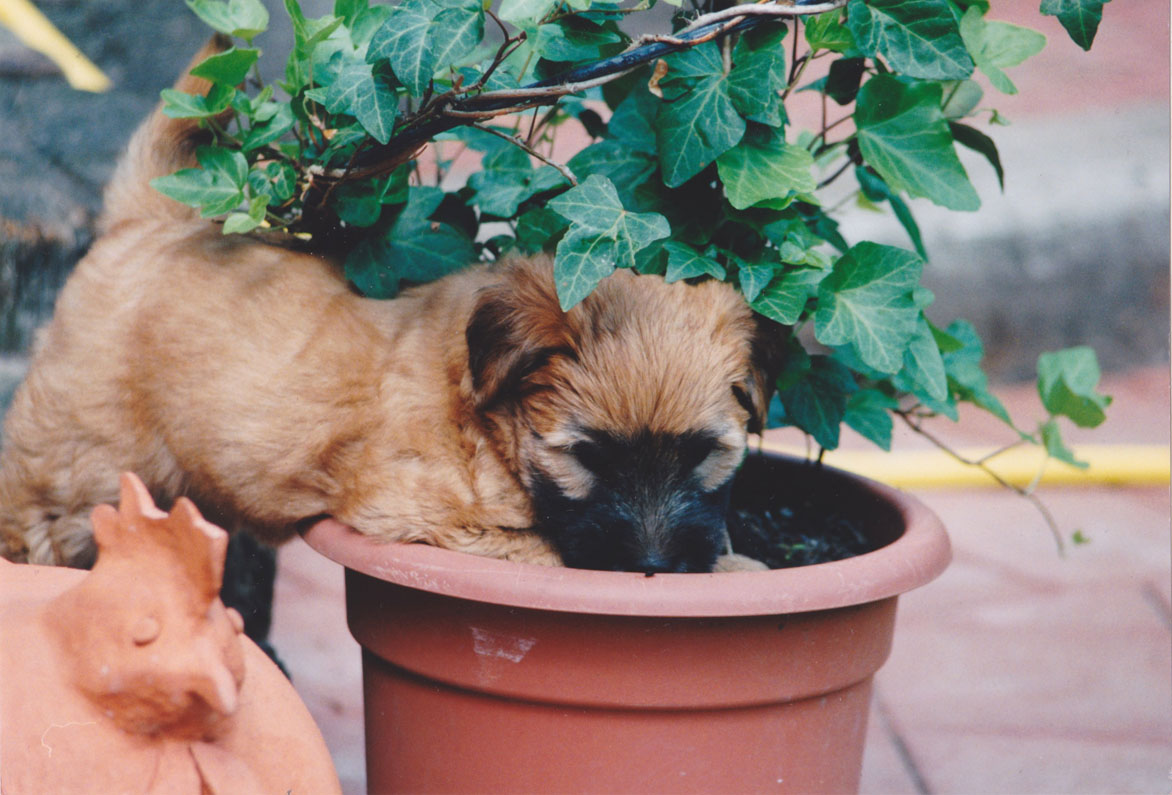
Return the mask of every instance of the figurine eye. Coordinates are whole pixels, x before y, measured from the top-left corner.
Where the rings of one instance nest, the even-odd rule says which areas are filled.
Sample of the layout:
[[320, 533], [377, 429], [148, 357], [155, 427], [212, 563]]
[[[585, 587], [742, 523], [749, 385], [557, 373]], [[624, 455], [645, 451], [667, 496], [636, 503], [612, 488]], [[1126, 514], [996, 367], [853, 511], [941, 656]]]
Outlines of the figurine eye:
[[161, 629], [159, 621], [155, 618], [151, 616], [145, 616], [138, 619], [135, 623], [132, 629], [131, 636], [134, 643], [138, 646], [144, 646], [149, 644], [156, 640], [159, 636]]

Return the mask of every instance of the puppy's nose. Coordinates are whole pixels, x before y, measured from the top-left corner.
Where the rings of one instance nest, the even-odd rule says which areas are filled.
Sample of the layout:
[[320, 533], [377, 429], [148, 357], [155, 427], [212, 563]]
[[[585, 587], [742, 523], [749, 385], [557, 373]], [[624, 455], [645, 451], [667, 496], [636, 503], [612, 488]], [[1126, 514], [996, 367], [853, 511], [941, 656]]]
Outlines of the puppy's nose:
[[649, 553], [644, 556], [636, 565], [631, 568], [635, 571], [640, 571], [649, 576], [659, 573], [670, 573], [674, 571], [674, 567], [663, 557], [657, 554]]

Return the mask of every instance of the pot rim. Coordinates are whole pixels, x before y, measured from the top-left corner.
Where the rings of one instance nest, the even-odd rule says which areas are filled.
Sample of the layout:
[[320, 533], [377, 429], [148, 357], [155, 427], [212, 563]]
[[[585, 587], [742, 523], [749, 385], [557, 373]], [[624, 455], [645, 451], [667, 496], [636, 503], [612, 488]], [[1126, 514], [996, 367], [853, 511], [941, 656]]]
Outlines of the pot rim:
[[[387, 543], [362, 535], [330, 517], [304, 530], [303, 537], [319, 553], [351, 570], [392, 583], [447, 596], [513, 607], [588, 614], [694, 618], [790, 614], [833, 609], [868, 603], [902, 594], [935, 579], [952, 560], [948, 537], [938, 517], [913, 496], [852, 473], [824, 466], [824, 470], [893, 505], [906, 528], [900, 537], [875, 551], [833, 562], [770, 571], [693, 574], [645, 574], [538, 566], [482, 557], [421, 544]], [[804, 463], [804, 459], [774, 456], [783, 460]]]

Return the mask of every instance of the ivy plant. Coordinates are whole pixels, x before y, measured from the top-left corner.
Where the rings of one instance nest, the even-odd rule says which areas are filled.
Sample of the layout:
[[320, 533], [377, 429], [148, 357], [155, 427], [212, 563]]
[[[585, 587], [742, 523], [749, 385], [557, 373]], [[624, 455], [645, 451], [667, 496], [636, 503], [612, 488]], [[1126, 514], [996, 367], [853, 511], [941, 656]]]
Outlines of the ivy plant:
[[[796, 425], [825, 450], [837, 447], [843, 424], [887, 449], [897, 420], [918, 429], [931, 416], [957, 417], [958, 403], [970, 403], [1006, 422], [1023, 444], [1037, 444], [1051, 457], [1083, 467], [1062, 440], [1059, 418], [1087, 428], [1099, 424], [1110, 398], [1097, 392], [1099, 372], [1094, 352], [1084, 347], [1042, 355], [1037, 367], [1043, 419], [1032, 427], [1019, 426], [992, 392], [981, 368], [982, 344], [972, 325], [960, 319], [942, 327], [928, 318], [933, 295], [920, 284], [927, 254], [907, 200], [915, 196], [956, 211], [976, 211], [982, 203], [957, 154], [958, 145], [977, 152], [1004, 179], [996, 145], [976, 124], [1002, 120], [985, 102], [978, 72], [997, 93], [1017, 92], [1008, 71], [1042, 49], [1046, 38], [1034, 31], [991, 18], [988, 0], [804, 0], [725, 6], [710, 0], [671, 0], [671, 30], [634, 36], [630, 32], [658, 0], [403, 0], [394, 6], [337, 0], [328, 16], [307, 18], [296, 0], [284, 0], [295, 34], [282, 79], [272, 86], [260, 80], [258, 39], [270, 22], [260, 0], [186, 0], [193, 12], [235, 44], [193, 68], [212, 85], [203, 97], [163, 91], [164, 114], [198, 119], [213, 132], [213, 143], [198, 150], [198, 166], [153, 181], [156, 189], [222, 222], [225, 234], [280, 229], [313, 247], [342, 253], [346, 275], [361, 292], [376, 298], [509, 253], [551, 252], [559, 299], [568, 310], [618, 267], [663, 275], [668, 281], [714, 279], [730, 282], [754, 311], [795, 332], [770, 416], [773, 425]], [[824, 196], [835, 183], [850, 186], [861, 203], [888, 206], [908, 234], [906, 248], [853, 240]], [[1055, 16], [1079, 47], [1090, 49], [1106, 0], [1041, 0], [1040, 13]], [[821, 127], [805, 131], [790, 123], [785, 104], [797, 92], [815, 92], [822, 105]]]

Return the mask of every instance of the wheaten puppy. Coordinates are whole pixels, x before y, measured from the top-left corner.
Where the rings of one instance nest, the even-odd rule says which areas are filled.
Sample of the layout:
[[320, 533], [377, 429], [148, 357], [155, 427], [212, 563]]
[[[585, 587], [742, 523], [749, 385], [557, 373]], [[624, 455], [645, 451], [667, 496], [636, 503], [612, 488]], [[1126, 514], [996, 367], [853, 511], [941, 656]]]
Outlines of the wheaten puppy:
[[[7, 417], [0, 466], [0, 533], [6, 558], [86, 566], [94, 556], [89, 514], [96, 504], [117, 502], [120, 471], [135, 471], [162, 507], [187, 494], [213, 522], [245, 525], [269, 542], [279, 542], [313, 519], [329, 515], [380, 539], [417, 542], [529, 562], [652, 572], [709, 570], [727, 545], [724, 521], [730, 480], [744, 453], [747, 428], [758, 424], [766, 408], [768, 379], [751, 312], [727, 284], [674, 284], [624, 271], [607, 278], [589, 298], [567, 313], [559, 310], [547, 259], [476, 267], [385, 301], [365, 299], [351, 290], [334, 263], [260, 236], [224, 236], [217, 225], [150, 189], [149, 179], [192, 164], [199, 127], [155, 113], [136, 134], [108, 189], [100, 237], [67, 282]], [[198, 94], [207, 87], [187, 76], [177, 87]]]

